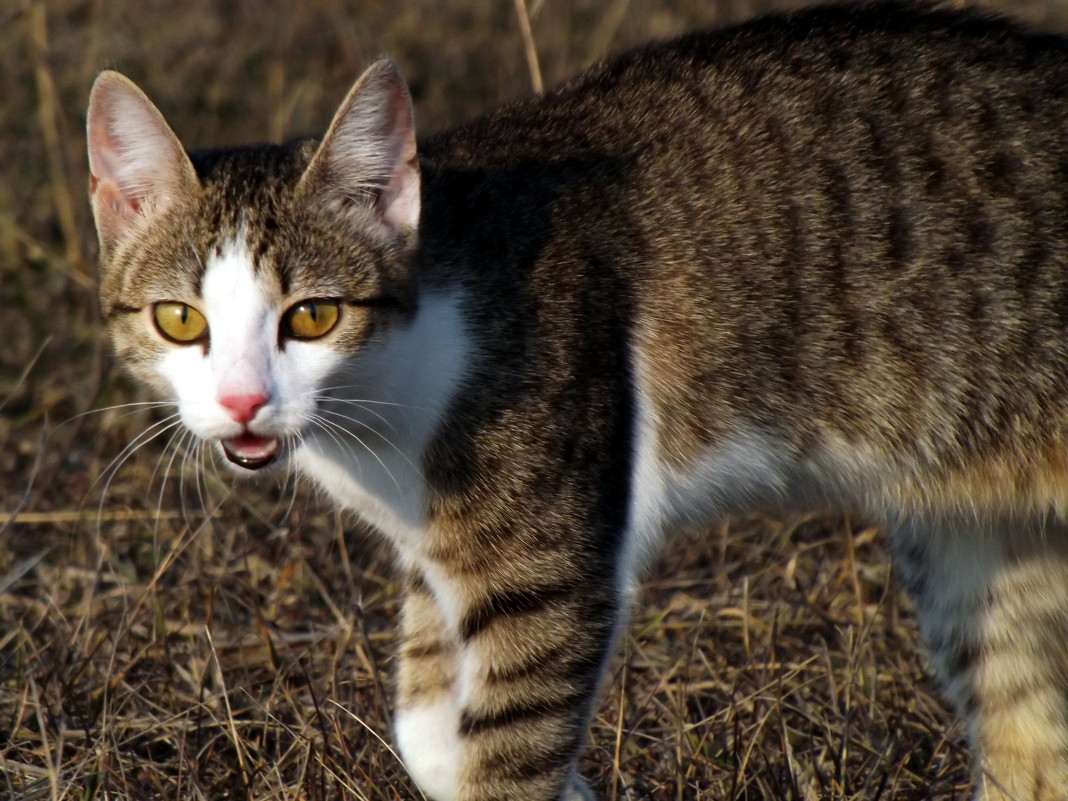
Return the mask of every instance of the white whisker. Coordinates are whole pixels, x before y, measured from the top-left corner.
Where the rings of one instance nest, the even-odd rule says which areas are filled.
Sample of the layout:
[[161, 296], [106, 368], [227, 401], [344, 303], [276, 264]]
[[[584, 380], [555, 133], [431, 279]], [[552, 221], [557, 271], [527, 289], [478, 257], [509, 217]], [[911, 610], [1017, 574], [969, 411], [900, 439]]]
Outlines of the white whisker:
[[[382, 435], [366, 423], [350, 416], [345, 415], [335, 411], [326, 409], [320, 409], [321, 413], [330, 415], [355, 423], [364, 427], [373, 433], [380, 437], [380, 439], [396, 451], [421, 480], [426, 481], [422, 473], [420, 467], [413, 463], [405, 452], [388, 438]], [[348, 431], [344, 427], [330, 420], [332, 425], [338, 426], [342, 431]]]
[[433, 408], [389, 401], [358, 398], [341, 398], [323, 393], [342, 390], [361, 389], [355, 385], [340, 385], [338, 386], [320, 388], [313, 398], [318, 401], [336, 401], [352, 403], [387, 406], [404, 409], [409, 409], [426, 412], [435, 412]]
[[172, 466], [185, 438], [191, 434], [186, 428], [176, 439], [172, 439], [167, 448], [161, 451], [149, 480], [149, 487], [151, 487], [168, 449], [172, 451], [161, 478], [159, 492], [157, 496], [157, 514], [153, 527], [153, 548], [154, 556], [158, 559], [158, 534], [167, 479], [171, 473]]
[[108, 476], [109, 480], [121, 465], [138, 449], [167, 430], [180, 424], [178, 412], [154, 423], [135, 436], [104, 469], [98, 477], [89, 488], [89, 492], [93, 489], [103, 476]]
[[[360, 401], [345, 401], [341, 400], [340, 403], [355, 406], [363, 411], [367, 412], [383, 422], [394, 434], [398, 433], [392, 422], [380, 413], [366, 407]], [[332, 414], [344, 417], [345, 416], [333, 410], [329, 409], [324, 405], [320, 405], [320, 412]], [[349, 419], [358, 422], [354, 418], [348, 417], [344, 419]], [[367, 423], [361, 423], [367, 427], [372, 428]]]
[[[349, 454], [355, 463], [359, 464], [354, 452], [349, 448], [331, 428], [326, 425], [324, 421], [316, 415], [311, 418], [311, 422], [327, 434], [337, 445], [341, 450]], [[338, 427], [341, 431], [346, 431], [342, 428]], [[366, 446], [362, 442], [359, 444]]]
[[[351, 437], [372, 455], [393, 482], [399, 492], [403, 493], [403, 490], [399, 482], [375, 450], [366, 443], [354, 432], [337, 423], [315, 415], [313, 419], [323, 430], [327, 430], [327, 426]], [[392, 445], [388, 440], [383, 440], [388, 443]]]
[[145, 407], [154, 408], [172, 407], [177, 405], [172, 401], [139, 401], [135, 402], [129, 402], [93, 409], [71, 416], [57, 425], [57, 429], [73, 421], [86, 416], [102, 413], [118, 409], [131, 408], [129, 415], [145, 409]]
[[111, 484], [121, 467], [142, 447], [166, 432], [181, 424], [177, 413], [153, 424], [139, 434], [129, 443], [122, 450], [108, 465], [94, 481], [87, 492], [91, 492], [98, 482], [104, 479], [104, 484], [100, 491], [100, 499], [98, 507], [97, 531], [99, 535], [102, 521], [104, 504]]

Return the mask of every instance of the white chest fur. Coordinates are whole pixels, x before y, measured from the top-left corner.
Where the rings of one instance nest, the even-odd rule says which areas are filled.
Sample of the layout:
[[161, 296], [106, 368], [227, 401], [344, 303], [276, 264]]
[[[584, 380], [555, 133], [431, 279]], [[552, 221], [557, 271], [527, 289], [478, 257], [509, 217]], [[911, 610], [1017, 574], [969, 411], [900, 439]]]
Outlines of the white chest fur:
[[450, 401], [460, 385], [472, 349], [463, 322], [460, 294], [423, 296], [413, 323], [405, 330], [393, 332], [385, 341], [373, 344], [336, 374], [322, 391], [317, 421], [294, 456], [298, 468], [345, 508], [358, 512], [403, 548], [415, 548], [425, 528], [429, 498], [422, 465], [424, 450], [441, 424]]

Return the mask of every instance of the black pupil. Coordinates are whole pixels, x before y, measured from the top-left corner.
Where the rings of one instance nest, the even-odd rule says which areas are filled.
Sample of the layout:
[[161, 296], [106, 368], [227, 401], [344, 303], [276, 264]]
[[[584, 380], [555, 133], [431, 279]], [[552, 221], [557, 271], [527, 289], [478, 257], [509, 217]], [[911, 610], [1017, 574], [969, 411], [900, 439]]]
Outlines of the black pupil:
[[183, 304], [180, 309], [180, 316], [182, 324], [184, 325], [187, 323], [189, 312], [189, 307]]
[[306, 311], [310, 316], [313, 322], [317, 322], [317, 305], [313, 302], [308, 302], [304, 307]]

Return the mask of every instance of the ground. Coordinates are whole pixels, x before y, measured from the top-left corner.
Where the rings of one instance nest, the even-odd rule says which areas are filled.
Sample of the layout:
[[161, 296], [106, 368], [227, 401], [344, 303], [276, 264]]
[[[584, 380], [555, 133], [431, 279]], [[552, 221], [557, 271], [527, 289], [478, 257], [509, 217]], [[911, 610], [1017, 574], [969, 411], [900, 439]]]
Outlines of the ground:
[[[439, 128], [533, 89], [532, 51], [547, 86], [603, 55], [640, 40], [736, 20], [781, 3], [581, 0], [469, 3], [458, 0], [266, 2], [103, 2], [92, 0], [25, 0], [0, 13], [0, 442], [0, 797], [15, 799], [418, 799], [390, 746], [390, 680], [398, 588], [387, 549], [369, 532], [290, 480], [238, 485], [209, 467], [198, 475], [162, 429], [162, 414], [114, 367], [102, 338], [94, 292], [95, 247], [85, 198], [84, 109], [91, 78], [103, 67], [120, 68], [144, 86], [190, 146], [280, 138], [321, 130], [356, 75], [382, 52], [395, 57], [411, 84], [421, 130]], [[942, 702], [928, 673], [906, 598], [894, 584], [882, 534], [863, 521], [812, 517], [735, 521], [674, 539], [651, 571], [592, 724], [583, 772], [605, 799], [965, 799], [970, 789], [962, 726]], [[1048, 28], [1068, 29], [1068, 7], [1058, 2], [1003, 3]], [[530, 41], [524, 42], [518, 8], [534, 16]]]

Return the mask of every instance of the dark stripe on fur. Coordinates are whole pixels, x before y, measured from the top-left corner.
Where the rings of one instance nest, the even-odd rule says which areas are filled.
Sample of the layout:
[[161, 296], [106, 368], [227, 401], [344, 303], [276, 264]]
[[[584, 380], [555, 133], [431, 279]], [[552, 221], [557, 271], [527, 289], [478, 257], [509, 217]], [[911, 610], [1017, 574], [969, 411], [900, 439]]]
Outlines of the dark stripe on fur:
[[413, 571], [407, 574], [407, 591], [410, 593], [417, 593], [428, 596], [432, 596], [432, 593], [421, 572]]
[[462, 621], [460, 627], [460, 638], [466, 642], [479, 634], [498, 618], [543, 611], [553, 605], [561, 605], [576, 596], [577, 590], [569, 585], [557, 585], [535, 589], [503, 591], [491, 594], [469, 612]]
[[533, 655], [505, 668], [491, 666], [486, 675], [487, 684], [508, 683], [527, 678], [552, 668], [555, 674], [566, 673], [571, 676], [594, 674], [598, 673], [603, 659], [600, 653], [575, 655], [575, 645], [569, 643]]
[[586, 700], [586, 693], [579, 691], [569, 693], [553, 701], [548, 701], [541, 699], [522, 701], [490, 713], [480, 714], [465, 710], [461, 714], [459, 727], [461, 736], [468, 737], [503, 728], [510, 727], [522, 722], [558, 715], [572, 715]]
[[448, 652], [451, 648], [441, 641], [435, 641], [430, 643], [419, 645], [406, 645], [403, 649], [402, 654], [405, 658], [414, 660], [440, 656]]
[[519, 757], [509, 752], [495, 754], [481, 763], [481, 767], [487, 772], [501, 777], [519, 781], [535, 779], [545, 775], [570, 768], [578, 745], [576, 737], [566, 737], [545, 746], [545, 748], [532, 750]]

